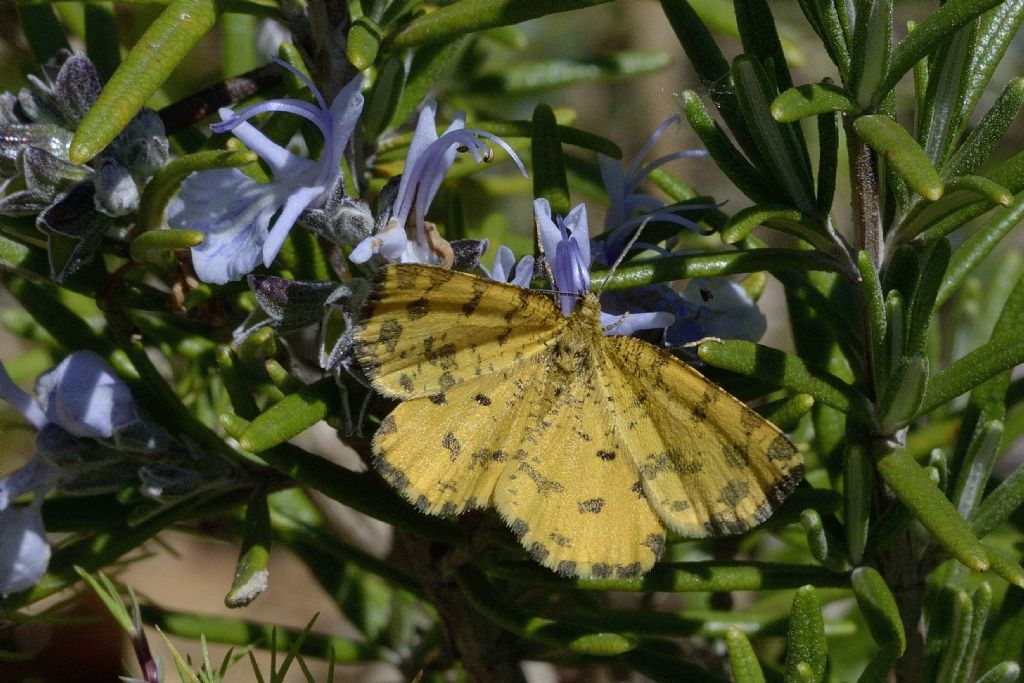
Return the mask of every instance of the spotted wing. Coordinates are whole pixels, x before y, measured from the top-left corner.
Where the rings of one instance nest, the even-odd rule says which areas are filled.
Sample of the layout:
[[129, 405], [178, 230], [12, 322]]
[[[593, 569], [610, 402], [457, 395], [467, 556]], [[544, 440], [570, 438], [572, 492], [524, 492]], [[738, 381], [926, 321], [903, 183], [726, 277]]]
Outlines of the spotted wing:
[[520, 445], [535, 408], [536, 394], [532, 392], [544, 369], [539, 363], [518, 365], [487, 375], [458, 383], [443, 393], [403, 401], [382, 422], [373, 440], [376, 467], [389, 482], [424, 513], [453, 516], [466, 508], [490, 506], [497, 479]]
[[547, 294], [436, 267], [408, 264], [391, 266], [384, 270], [372, 300], [368, 303], [358, 335], [356, 350], [357, 357], [378, 391], [389, 396], [405, 399], [433, 395], [447, 390], [459, 383], [506, 369], [542, 351], [565, 325], [565, 320]]
[[563, 382], [546, 374], [545, 383], [536, 388], [541, 397], [528, 417], [526, 438], [502, 470], [494, 491], [494, 505], [523, 545], [538, 562], [564, 575], [604, 578], [636, 576], [652, 567], [664, 548], [665, 531], [645, 497], [635, 465], [608, 411], [607, 393], [602, 386], [599, 367], [584, 368], [573, 380]]
[[798, 451], [778, 428], [679, 359], [636, 338], [607, 336], [602, 346], [607, 360], [605, 383], [611, 390], [611, 403], [615, 408], [615, 423], [640, 473], [643, 489], [655, 510], [668, 527], [685, 536], [694, 537], [739, 533], [764, 521], [803, 478], [803, 461]]

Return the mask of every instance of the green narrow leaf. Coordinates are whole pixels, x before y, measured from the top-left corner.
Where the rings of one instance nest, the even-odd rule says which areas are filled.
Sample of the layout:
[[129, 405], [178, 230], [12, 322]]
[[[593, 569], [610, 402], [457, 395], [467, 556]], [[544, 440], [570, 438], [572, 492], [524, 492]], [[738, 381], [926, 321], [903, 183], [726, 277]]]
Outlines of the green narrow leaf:
[[22, 278], [8, 277], [3, 284], [25, 310], [68, 352], [85, 349], [91, 349], [106, 357], [114, 351], [108, 339], [96, 333], [85, 320], [61, 301], [58, 295], [59, 289], [53, 285], [33, 282]]
[[907, 642], [902, 620], [896, 601], [882, 576], [872, 567], [858, 567], [851, 572], [851, 583], [857, 603], [864, 617], [874, 641], [883, 649], [892, 648], [895, 655], [893, 661], [904, 653]]
[[860, 439], [850, 438], [845, 451], [845, 457], [842, 462], [844, 489], [843, 501], [844, 505], [844, 527], [847, 552], [852, 564], [862, 563], [868, 538], [874, 482], [871, 460], [867, 452], [867, 447]]
[[757, 205], [743, 209], [732, 216], [721, 231], [722, 241], [728, 244], [734, 244], [745, 239], [757, 226], [771, 222], [772, 226], [804, 238], [813, 243], [820, 240], [820, 229], [817, 223], [810, 220], [799, 211], [788, 206], [767, 204], [768, 205]]
[[817, 19], [810, 21], [821, 38], [828, 53], [844, 81], [848, 81], [851, 65], [851, 60], [847, 37], [840, 19], [836, 3], [817, 0], [799, 0], [804, 13], [810, 20], [812, 15]]
[[926, 355], [920, 352], [908, 356], [904, 356], [893, 370], [889, 379], [885, 386], [878, 404], [883, 433], [891, 433], [905, 426], [917, 416], [927, 388], [929, 363]]
[[755, 164], [759, 164], [761, 159], [740, 110], [734, 89], [727, 86], [730, 80], [730, 67], [707, 27], [687, 0], [660, 0], [662, 8], [689, 60], [700, 79], [703, 87], [713, 100], [718, 111], [740, 146], [751, 158]]
[[428, 93], [435, 85], [458, 53], [462, 38], [454, 39], [424, 46], [414, 51], [410, 62], [404, 88], [390, 121], [385, 129], [400, 126], [417, 109]]
[[982, 674], [976, 679], [976, 683], [1015, 683], [1018, 681], [1021, 671], [1020, 665], [1015, 662], [1001, 662]]
[[467, 89], [482, 96], [493, 95], [507, 96], [527, 94], [559, 89], [581, 83], [608, 81], [634, 77], [662, 70], [672, 62], [670, 56], [663, 51], [623, 50], [603, 57], [569, 60], [548, 60], [507, 65], [484, 73], [466, 85]]
[[925, 350], [929, 328], [935, 307], [936, 298], [946, 272], [951, 257], [951, 247], [948, 240], [940, 240], [932, 246], [923, 260], [920, 278], [913, 294], [907, 315], [907, 337], [906, 354], [921, 353]]
[[[557, 129], [557, 123], [552, 109], [544, 104], [538, 104], [534, 111], [531, 153], [533, 162], [532, 169], [534, 174], [533, 185], [533, 194], [535, 198], [546, 198], [550, 203], [553, 214], [567, 215], [571, 208], [569, 191], [562, 148]], [[549, 260], [554, 255], [548, 255]]]
[[51, 58], [61, 49], [70, 49], [65, 37], [65, 33], [54, 13], [54, 6], [48, 3], [34, 4], [14, 3], [17, 12], [20, 26], [25, 36], [37, 64], [42, 65]]
[[92, 589], [100, 599], [111, 615], [130, 638], [136, 636], [136, 630], [131, 615], [125, 606], [121, 596], [112, 580], [101, 571], [97, 571], [95, 577], [81, 567], [76, 565], [72, 568]]
[[806, 677], [797, 671], [798, 664], [804, 664], [810, 668], [811, 681], [824, 681], [827, 662], [827, 648], [820, 600], [814, 587], [809, 585], [797, 589], [793, 602], [787, 638], [786, 666], [784, 678], [785, 683], [804, 681]]
[[84, 3], [86, 52], [99, 73], [101, 81], [105, 82], [111, 77], [120, 63], [120, 54], [118, 38], [116, 30], [117, 26], [113, 2], [91, 2]]
[[1021, 465], [992, 491], [975, 511], [971, 519], [971, 527], [979, 538], [983, 537], [995, 529], [1009, 518], [1024, 502], [1024, 465]]
[[220, 31], [222, 38], [221, 57], [222, 63], [221, 68], [224, 75], [230, 77], [245, 73], [260, 66], [264, 59], [257, 50], [256, 45], [257, 39], [256, 35], [260, 21], [259, 17], [249, 14], [244, 14], [231, 12], [224, 15], [221, 19]]
[[[957, 463], [959, 473], [951, 498], [956, 504], [959, 514], [965, 518], [970, 518], [984, 492], [993, 465], [998, 453], [1004, 430], [1004, 423], [998, 419], [979, 421], [969, 438], [960, 437], [966, 444], [962, 461]], [[1008, 385], [1008, 372], [1005, 382]]]
[[946, 181], [946, 192], [962, 190], [968, 191], [985, 198], [993, 204], [1008, 206], [1013, 203], [1013, 194], [1005, 187], [985, 177], [973, 175], [959, 176], [950, 181]]
[[812, 83], [790, 88], [776, 97], [771, 104], [771, 114], [779, 123], [791, 123], [809, 117], [831, 112], [840, 112], [852, 115], [858, 113], [860, 109], [855, 100], [843, 89], [831, 83]]
[[936, 167], [941, 167], [948, 157], [951, 146], [958, 140], [966, 122], [961, 119], [961, 103], [967, 98], [968, 76], [968, 66], [974, 47], [977, 26], [975, 21], [964, 26], [951, 36], [934, 55], [929, 64], [928, 89], [925, 96], [925, 109], [919, 113], [917, 129], [925, 152]]
[[867, 252], [862, 250], [857, 254], [857, 261], [860, 274], [861, 285], [868, 315], [867, 327], [872, 355], [875, 360], [875, 377], [876, 387], [880, 382], [880, 378], [887, 375], [887, 367], [878, 367], [882, 359], [886, 357], [885, 343], [887, 328], [887, 320], [882, 287], [871, 257]]
[[834, 198], [838, 167], [839, 141], [839, 115], [834, 113], [825, 113], [817, 117], [819, 159], [817, 180], [816, 203], [818, 214], [826, 221], [831, 221], [830, 215]]
[[751, 342], [740, 340], [716, 340], [703, 342], [698, 348], [698, 356], [710, 365], [759, 379], [768, 383], [811, 395], [819, 402], [837, 409], [862, 422], [870, 423], [872, 411], [869, 402], [857, 389], [825, 371], [810, 366], [797, 356]]
[[364, 71], [375, 63], [383, 37], [383, 29], [372, 19], [366, 15], [356, 18], [349, 30], [346, 55], [354, 67], [360, 71]]
[[972, 611], [972, 627], [966, 650], [958, 667], [953, 683], [968, 683], [972, 669], [976, 661], [993, 601], [993, 592], [990, 584], [985, 581], [980, 583], [971, 595]]
[[247, 606], [267, 589], [269, 580], [268, 565], [272, 540], [272, 532], [266, 491], [261, 488], [254, 492], [246, 508], [245, 519], [242, 535], [242, 544], [231, 587], [224, 599], [225, 605], [230, 608], [235, 608]]
[[242, 448], [253, 453], [259, 453], [288, 440], [319, 421], [337, 413], [340, 408], [340, 400], [338, 387], [333, 378], [329, 377], [304, 387], [294, 394], [288, 396], [253, 420], [250, 426], [238, 440]]
[[72, 162], [82, 164], [93, 158], [117, 136], [170, 75], [201, 37], [213, 27], [217, 17], [224, 10], [225, 0], [173, 0], [145, 32], [129, 53], [101, 92], [96, 102], [83, 119], [73, 138], [69, 154]]
[[963, 564], [974, 571], [986, 571], [990, 565], [987, 552], [952, 504], [930, 480], [924, 470], [904, 451], [897, 451], [881, 457], [876, 464], [879, 473], [898, 498], [931, 533], [940, 545]]
[[960, 103], [961, 109], [960, 117], [964, 122], [969, 120], [978, 102], [983, 95], [996, 69], [1024, 19], [1024, 0], [1006, 0], [980, 17], [976, 41], [969, 66], [969, 83], [965, 99]]
[[392, 121], [404, 90], [406, 74], [403, 61], [397, 57], [391, 56], [384, 61], [378, 72], [372, 88], [366, 98], [364, 112], [360, 119], [365, 134], [368, 139], [376, 140]]
[[1010, 206], [997, 210], [987, 222], [976, 229], [960, 246], [952, 256], [943, 282], [936, 299], [939, 306], [951, 296], [964, 280], [1011, 230], [1024, 219], [1024, 193], [1018, 193]]
[[141, 261], [154, 252], [161, 252], [182, 249], [187, 249], [201, 244], [204, 239], [204, 235], [201, 231], [162, 229], [145, 232], [133, 239], [130, 245], [130, 253], [132, 260]]
[[774, 83], [779, 91], [792, 87], [792, 81], [776, 28], [776, 23], [766, 0], [745, 0], [733, 4], [738, 29], [745, 53], [752, 55], [763, 64], [773, 66]]
[[683, 91], [684, 113], [688, 121], [717, 165], [735, 186], [752, 200], [759, 203], [771, 203], [771, 182], [736, 149], [728, 137], [704, 106], [697, 94], [689, 90]]
[[986, 640], [986, 647], [979, 666], [979, 671], [987, 671], [1005, 661], [1016, 662], [1021, 658], [1024, 647], [1024, 589], [1011, 585], [1006, 591], [999, 609], [993, 620], [993, 628]]
[[944, 646], [937, 655], [939, 662], [938, 666], [931, 680], [944, 681], [953, 681], [966, 651], [972, 629], [973, 613], [973, 606], [969, 596], [965, 591], [952, 591], [952, 608], [948, 624], [948, 634], [944, 641]]
[[730, 668], [736, 683], [764, 683], [765, 679], [764, 675], [755, 653], [749, 641], [740, 629], [732, 626], [728, 631], [725, 638], [729, 657]]
[[934, 201], [943, 195], [943, 183], [937, 172], [922, 148], [918, 144], [897, 122], [885, 115], [868, 115], [854, 119], [853, 126], [855, 131], [879, 156], [883, 157], [893, 171], [907, 183], [909, 187], [926, 199]]
[[851, 62], [850, 85], [855, 99], [862, 108], [868, 108], [878, 100], [886, 92], [879, 87], [888, 71], [892, 53], [892, 46], [893, 0], [866, 0], [858, 4], [851, 54]]
[[952, 156], [942, 167], [942, 178], [948, 179], [973, 173], [981, 167], [990, 157], [1024, 105], [1024, 77], [1016, 77], [1008, 82], [999, 97], [974, 128]]
[[526, 3], [515, 0], [461, 0], [428, 13], [422, 14], [389, 36], [385, 42], [384, 49], [389, 52], [440, 41], [491, 28], [516, 24], [532, 19], [556, 13], [570, 11], [605, 3], [610, 0], [532, 0]]
[[815, 404], [814, 398], [808, 394], [796, 394], [772, 403], [760, 406], [757, 411], [784, 432], [795, 430], [803, 416], [809, 413]]
[[933, 375], [921, 407], [921, 415], [926, 413], [954, 398], [972, 389], [991, 377], [1010, 369], [1024, 361], [1024, 339], [1007, 339], [1004, 338], [988, 342], [952, 364], [949, 368]]
[[765, 160], [771, 178], [783, 188], [791, 202], [804, 213], [813, 214], [815, 207], [809, 158], [805, 143], [798, 127], [793, 124], [781, 124], [773, 119], [769, 110], [775, 95], [759, 62], [742, 54], [733, 61], [731, 72], [741, 110], [757, 146]]
[[991, 560], [991, 568], [994, 573], [1013, 585], [1024, 589], [1024, 567], [1021, 566], [1014, 557], [1007, 553], [1003, 548], [987, 543], [985, 547]]
[[[249, 389], [237, 368], [237, 359], [233, 351], [227, 345], [219, 345], [215, 352], [221, 379], [234, 411], [244, 420], [250, 421], [259, 415], [259, 409]], [[229, 433], [236, 439], [248, 428], [248, 422], [243, 425], [239, 425], [237, 432], [229, 429]], [[222, 422], [225, 415], [222, 415]]]
[[893, 51], [888, 70], [883, 81], [875, 91], [875, 100], [890, 91], [904, 74], [911, 69], [914, 64], [934, 50], [954, 32], [994, 6], [999, 4], [1004, 0], [949, 0], [941, 5], [918, 25], [915, 29], [902, 39]]

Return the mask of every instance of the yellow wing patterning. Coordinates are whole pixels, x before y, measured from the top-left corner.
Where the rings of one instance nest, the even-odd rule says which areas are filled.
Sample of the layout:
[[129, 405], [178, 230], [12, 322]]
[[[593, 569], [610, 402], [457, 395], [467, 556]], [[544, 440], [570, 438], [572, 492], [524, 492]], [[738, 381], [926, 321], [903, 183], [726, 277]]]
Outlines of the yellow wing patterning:
[[669, 353], [635, 338], [603, 336], [596, 297], [586, 295], [567, 319], [547, 294], [434, 267], [402, 264], [387, 268], [365, 313], [357, 344], [357, 356], [378, 392], [404, 401], [381, 423], [373, 442], [376, 467], [391, 484], [425, 513], [450, 516], [468, 508], [494, 507], [535, 560], [563, 575], [628, 578], [649, 570], [664, 549], [666, 527], [689, 538], [742, 532], [765, 520], [802, 478], [803, 462], [797, 450], [775, 426]]

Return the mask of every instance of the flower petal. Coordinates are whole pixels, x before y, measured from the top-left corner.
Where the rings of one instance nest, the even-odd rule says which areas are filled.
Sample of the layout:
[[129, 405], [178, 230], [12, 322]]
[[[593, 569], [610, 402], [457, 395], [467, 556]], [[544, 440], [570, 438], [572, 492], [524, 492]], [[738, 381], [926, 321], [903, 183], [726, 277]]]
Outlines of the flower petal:
[[525, 255], [519, 261], [515, 269], [515, 276], [510, 282], [518, 287], [529, 288], [533, 276], [535, 258], [531, 255]]
[[641, 330], [666, 328], [674, 323], [675, 317], [670, 313], [660, 312], [627, 313], [619, 315], [610, 314], [602, 312], [601, 319], [604, 335], [629, 336]]
[[18, 387], [11, 379], [2, 363], [0, 363], [0, 398], [8, 403], [22, 414], [28, 422], [34, 426], [37, 430], [42, 428], [47, 422], [44, 410], [29, 394]]
[[290, 187], [281, 183], [259, 184], [236, 169], [217, 169], [193, 174], [186, 179], [178, 196], [171, 204], [168, 214], [168, 224], [174, 228], [200, 230], [205, 234], [204, 242], [191, 250], [197, 275], [205, 282], [219, 284], [238, 279], [250, 272], [261, 262], [270, 219], [289, 193]]
[[30, 589], [41, 579], [47, 568], [52, 553], [45, 533], [41, 511], [41, 497], [28, 506], [9, 508], [0, 512], [0, 596], [6, 596]]
[[110, 439], [119, 430], [139, 420], [139, 412], [129, 388], [114, 372], [108, 363], [99, 355], [91, 351], [79, 351], [70, 355], [54, 369], [40, 376], [36, 386], [40, 401], [50, 421], [78, 438]]
[[324, 188], [319, 186], [300, 188], [288, 197], [282, 210], [262, 247], [263, 262], [265, 266], [269, 267], [278, 253], [283, 243], [298, 217], [306, 208], [325, 192]]
[[488, 274], [491, 280], [502, 282], [507, 282], [510, 275], [515, 264], [515, 256], [513, 251], [505, 245], [500, 245], [497, 250], [494, 259], [492, 271]]
[[361, 92], [364, 77], [360, 74], [353, 78], [338, 94], [332, 102], [329, 110], [333, 125], [332, 139], [325, 141], [332, 152], [331, 161], [334, 172], [338, 173], [338, 165], [364, 106], [364, 98]]
[[4, 479], [0, 480], [0, 511], [7, 509], [12, 501], [25, 494], [31, 492], [44, 493], [56, 484], [58, 471], [42, 457], [35, 456], [23, 466]]
[[[231, 127], [230, 132], [268, 164], [275, 178], [283, 176], [309, 173], [316, 167], [316, 163], [308, 159], [295, 155], [269, 138], [249, 123], [243, 122]], [[223, 121], [232, 121], [235, 117], [234, 112], [227, 108], [220, 108], [219, 113]]]
[[541, 247], [544, 255], [551, 263], [557, 250], [557, 244], [562, 238], [561, 232], [553, 220], [549, 201], [544, 198], [536, 198], [533, 203], [535, 219], [540, 236]]
[[756, 341], [762, 337], [767, 327], [767, 320], [756, 304], [741, 286], [725, 278], [696, 278], [690, 281], [680, 296], [695, 308], [699, 306], [701, 310], [697, 318], [705, 336]]

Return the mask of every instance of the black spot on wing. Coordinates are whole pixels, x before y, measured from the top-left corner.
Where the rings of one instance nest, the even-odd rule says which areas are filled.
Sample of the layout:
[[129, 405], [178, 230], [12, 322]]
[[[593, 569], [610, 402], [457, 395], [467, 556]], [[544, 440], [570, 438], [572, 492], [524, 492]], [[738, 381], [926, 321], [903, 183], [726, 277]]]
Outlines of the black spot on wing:
[[429, 397], [429, 399], [433, 404], [438, 405], [442, 405], [447, 403], [446, 396], [443, 392], [441, 393], [435, 394]]
[[473, 399], [480, 405], [485, 407], [490, 406], [492, 402], [489, 397], [482, 393], [478, 393]]
[[442, 446], [449, 451], [449, 457], [452, 462], [456, 461], [460, 454], [461, 449], [459, 441], [452, 432], [447, 432], [442, 441]]
[[409, 321], [414, 321], [426, 315], [429, 311], [429, 301], [425, 298], [422, 297], [406, 305], [407, 317]]
[[616, 457], [616, 453], [612, 451], [604, 450], [597, 450], [597, 457], [604, 461], [613, 461]]
[[396, 421], [393, 415], [390, 414], [381, 420], [377, 432], [376, 431], [377, 436], [386, 436], [397, 432], [397, 426]]
[[747, 467], [749, 464], [749, 455], [746, 449], [740, 447], [734, 444], [727, 443], [723, 445], [723, 456], [728, 467]]
[[590, 573], [592, 577], [599, 579], [606, 579], [611, 577], [613, 570], [612, 564], [604, 563], [596, 563], [591, 566]]
[[549, 554], [548, 549], [539, 542], [534, 542], [529, 549], [529, 553], [532, 559], [538, 563], [543, 564]]
[[571, 548], [573, 544], [572, 538], [558, 532], [551, 532], [548, 537], [556, 545], [561, 548]]
[[643, 543], [643, 545], [651, 550], [654, 556], [655, 560], [659, 559], [665, 550], [665, 536], [658, 534], [649, 534]]
[[790, 441], [783, 435], [779, 434], [772, 442], [768, 449], [767, 454], [769, 460], [776, 461], [783, 461], [792, 459], [796, 453], [796, 449]]
[[409, 488], [410, 482], [407, 476], [399, 469], [391, 465], [392, 464], [382, 457], [376, 457], [373, 461], [375, 467], [384, 479], [393, 487], [398, 490], [403, 492]]
[[639, 562], [635, 562], [627, 565], [617, 565], [615, 568], [615, 574], [617, 579], [630, 579], [635, 578], [641, 574], [641, 566]]
[[594, 498], [578, 502], [578, 509], [580, 514], [590, 513], [593, 514], [599, 514], [602, 510], [605, 504], [605, 500], [602, 498]]
[[734, 508], [747, 499], [750, 494], [750, 485], [747, 481], [741, 480], [731, 480], [721, 490], [717, 501], [732, 508]]
[[528, 523], [521, 519], [515, 519], [510, 525], [510, 529], [512, 533], [517, 539], [521, 539], [528, 533], [529, 529]]
[[380, 328], [378, 336], [378, 343], [383, 345], [389, 353], [393, 353], [402, 334], [403, 326], [393, 319], [389, 319], [382, 322]]
[[576, 561], [561, 560], [555, 570], [558, 575], [565, 577], [573, 577], [576, 573]]

